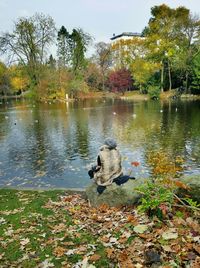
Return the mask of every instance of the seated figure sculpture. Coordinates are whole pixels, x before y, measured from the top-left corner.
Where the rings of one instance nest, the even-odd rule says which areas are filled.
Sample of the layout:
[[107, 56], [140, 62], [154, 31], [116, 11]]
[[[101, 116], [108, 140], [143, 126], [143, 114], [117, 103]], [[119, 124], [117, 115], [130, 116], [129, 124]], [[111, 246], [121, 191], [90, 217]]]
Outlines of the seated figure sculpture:
[[95, 179], [94, 180], [97, 185], [97, 192], [100, 194], [105, 190], [107, 186], [111, 185], [114, 181], [117, 185], [120, 185], [126, 182], [130, 179], [136, 179], [127, 175], [123, 175], [122, 167], [121, 162], [121, 155], [117, 147], [117, 144], [115, 140], [110, 138], [107, 138], [104, 143], [100, 148], [99, 153], [97, 157], [97, 165], [93, 166], [92, 167], [89, 171], [88, 173], [91, 179]]

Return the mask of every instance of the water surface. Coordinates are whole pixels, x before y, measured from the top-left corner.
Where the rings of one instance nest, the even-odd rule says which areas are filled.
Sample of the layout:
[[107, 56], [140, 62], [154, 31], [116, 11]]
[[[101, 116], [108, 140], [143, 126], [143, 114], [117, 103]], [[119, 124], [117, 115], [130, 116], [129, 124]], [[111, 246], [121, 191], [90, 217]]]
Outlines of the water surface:
[[[159, 101], [141, 101], [137, 102], [112, 99], [101, 99], [97, 100], [88, 100], [63, 103], [56, 103], [50, 102], [42, 104], [23, 101], [14, 101], [6, 103], [0, 103], [0, 187], [32, 187], [36, 188], [53, 187], [81, 188], [87, 186], [90, 182], [87, 174], [88, 164], [95, 162], [98, 150], [105, 138], [112, 137], [116, 139], [123, 158], [123, 167], [137, 177], [148, 177], [151, 173], [152, 168], [147, 160], [148, 152], [161, 150], [173, 157], [180, 156], [184, 158], [184, 173], [195, 174], [200, 174], [200, 101], [193, 101], [160, 103]], [[131, 166], [132, 161], [137, 161], [141, 164], [137, 167]]]

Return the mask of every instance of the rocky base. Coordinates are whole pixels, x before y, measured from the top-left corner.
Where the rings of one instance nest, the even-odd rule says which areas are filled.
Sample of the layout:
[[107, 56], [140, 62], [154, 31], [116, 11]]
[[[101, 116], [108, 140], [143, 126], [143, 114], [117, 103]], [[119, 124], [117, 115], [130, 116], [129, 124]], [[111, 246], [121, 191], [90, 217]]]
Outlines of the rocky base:
[[111, 185], [106, 187], [106, 188], [102, 194], [97, 193], [97, 186], [94, 182], [86, 188], [86, 195], [92, 206], [98, 206], [102, 204], [106, 204], [110, 206], [114, 206], [129, 205], [137, 204], [140, 198], [140, 194], [135, 190], [138, 186], [142, 184], [149, 179], [138, 179], [134, 180], [130, 180], [124, 184], [123, 184], [119, 186], [114, 183]]
[[186, 194], [190, 196], [193, 200], [198, 202], [199, 204], [200, 202], [200, 175], [192, 175], [190, 176], [184, 176], [179, 180], [188, 186], [189, 186], [189, 190], [179, 189], [177, 194], [180, 196], [184, 196]]

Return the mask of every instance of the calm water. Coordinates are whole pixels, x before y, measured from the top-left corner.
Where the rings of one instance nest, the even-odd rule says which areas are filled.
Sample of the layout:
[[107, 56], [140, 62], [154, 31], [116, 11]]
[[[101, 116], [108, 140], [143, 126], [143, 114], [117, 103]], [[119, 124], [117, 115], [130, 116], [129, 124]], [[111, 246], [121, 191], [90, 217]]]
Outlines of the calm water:
[[[123, 158], [123, 167], [127, 170], [132, 170], [132, 175], [139, 177], [148, 177], [151, 173], [151, 167], [148, 163], [147, 156], [152, 151], [162, 150], [172, 157], [179, 155], [184, 158], [184, 173], [200, 174], [200, 101], [194, 101], [163, 103], [151, 101], [138, 102], [108, 99], [104, 100], [95, 100], [76, 101], [69, 103], [53, 103], [39, 104], [22, 101], [14, 101], [7, 103], [0, 103], [0, 187], [59, 187], [80, 188], [84, 187], [90, 183], [87, 173], [88, 164], [95, 162], [98, 150], [105, 138], [112, 137], [116, 139]], [[141, 162], [138, 167], [131, 167], [131, 161]]]

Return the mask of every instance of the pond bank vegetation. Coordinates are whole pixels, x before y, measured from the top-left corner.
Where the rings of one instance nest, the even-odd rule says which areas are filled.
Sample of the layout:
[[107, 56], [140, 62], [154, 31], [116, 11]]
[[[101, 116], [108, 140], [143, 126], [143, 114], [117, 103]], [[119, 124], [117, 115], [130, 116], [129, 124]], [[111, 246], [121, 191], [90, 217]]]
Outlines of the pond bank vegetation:
[[[66, 94], [71, 99], [88, 96], [92, 97], [95, 90], [106, 96], [110, 92], [124, 95], [125, 93], [134, 92], [141, 93], [128, 97], [143, 99], [142, 93], [151, 98], [156, 99], [172, 92], [176, 89], [178, 95], [193, 97], [200, 94], [200, 75], [199, 70], [200, 62], [199, 41], [200, 21], [198, 17], [191, 14], [190, 10], [184, 7], [171, 8], [163, 3], [163, 5], [151, 7], [151, 16], [147, 25], [139, 36], [127, 39], [120, 39], [113, 43], [98, 42], [94, 44], [92, 37], [81, 28], [74, 28], [70, 33], [63, 24], [57, 31], [53, 18], [44, 14], [38, 14], [25, 18], [18, 18], [13, 27], [13, 32], [0, 34], [0, 52], [9, 59], [13, 59], [13, 63], [9, 66], [0, 61], [0, 96], [21, 95], [30, 99], [41, 100], [51, 99], [66, 100]], [[95, 53], [90, 58], [86, 58], [86, 53], [93, 44]], [[52, 45], [56, 46], [57, 57], [52, 56], [50, 49]], [[33, 44], [29, 40], [34, 40]], [[45, 29], [42, 28], [45, 23]]]

